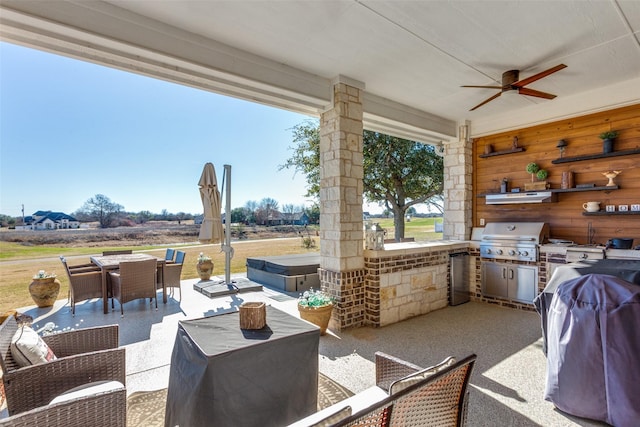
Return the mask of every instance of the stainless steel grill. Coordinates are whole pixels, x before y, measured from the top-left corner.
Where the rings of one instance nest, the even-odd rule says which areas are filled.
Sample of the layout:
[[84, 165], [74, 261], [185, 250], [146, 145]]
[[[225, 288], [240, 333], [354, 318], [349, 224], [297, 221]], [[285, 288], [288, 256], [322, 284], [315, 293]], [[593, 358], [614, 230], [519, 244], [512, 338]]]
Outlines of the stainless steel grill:
[[548, 224], [540, 222], [514, 222], [510, 223], [504, 222], [486, 223], [480, 246], [481, 257], [486, 258], [525, 261], [538, 261], [539, 245], [547, 241], [549, 237], [549, 228]]

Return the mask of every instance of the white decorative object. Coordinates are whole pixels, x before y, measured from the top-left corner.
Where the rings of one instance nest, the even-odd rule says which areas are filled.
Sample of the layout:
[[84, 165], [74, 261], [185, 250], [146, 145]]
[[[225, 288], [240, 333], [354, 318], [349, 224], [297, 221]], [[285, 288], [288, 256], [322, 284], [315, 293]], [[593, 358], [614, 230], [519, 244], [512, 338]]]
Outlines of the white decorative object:
[[384, 240], [385, 230], [381, 228], [378, 223], [374, 223], [370, 228], [365, 231], [365, 248], [372, 250], [384, 250]]
[[608, 184], [607, 182], [606, 186], [616, 186], [615, 182], [613, 180], [623, 171], [608, 171], [603, 173], [604, 176], [609, 179]]

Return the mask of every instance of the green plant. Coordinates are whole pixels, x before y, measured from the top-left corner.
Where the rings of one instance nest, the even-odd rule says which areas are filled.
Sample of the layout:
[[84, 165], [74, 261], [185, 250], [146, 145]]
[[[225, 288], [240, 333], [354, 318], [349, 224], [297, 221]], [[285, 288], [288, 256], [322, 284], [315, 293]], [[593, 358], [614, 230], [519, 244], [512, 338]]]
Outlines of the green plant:
[[305, 291], [298, 299], [298, 305], [308, 307], [319, 307], [329, 305], [334, 302], [334, 298], [329, 295], [321, 290], [316, 290], [312, 289], [308, 291]]
[[536, 175], [537, 179], [541, 180], [545, 180], [548, 176], [548, 172], [546, 170], [542, 169], [541, 169], [537, 171]]
[[212, 260], [211, 257], [210, 257], [206, 255], [202, 252], [200, 252], [197, 260], [198, 262], [198, 264], [205, 262], [209, 262]]
[[525, 169], [527, 173], [531, 174], [531, 181], [534, 182], [534, 176], [540, 169], [538, 165], [536, 163], [532, 162], [528, 164], [527, 164]]
[[315, 241], [311, 236], [309, 231], [306, 224], [305, 224], [304, 229], [306, 232], [307, 236], [306, 237], [301, 233], [303, 232], [299, 231], [299, 234], [302, 239], [302, 246], [307, 249], [310, 249], [315, 247]]
[[40, 279], [55, 278], [57, 274], [53, 273], [48, 273], [44, 270], [39, 270], [37, 274], [33, 276], [33, 279]]
[[617, 138], [618, 134], [618, 132], [616, 131], [608, 131], [601, 133], [599, 136], [599, 138], [604, 140], [607, 139], [613, 139]]

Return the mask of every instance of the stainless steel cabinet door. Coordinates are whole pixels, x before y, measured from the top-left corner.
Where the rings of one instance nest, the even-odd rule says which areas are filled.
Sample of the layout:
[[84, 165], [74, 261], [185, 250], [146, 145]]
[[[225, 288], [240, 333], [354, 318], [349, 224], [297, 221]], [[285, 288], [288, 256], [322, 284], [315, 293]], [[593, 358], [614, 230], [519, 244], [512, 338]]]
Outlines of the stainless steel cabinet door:
[[502, 298], [507, 298], [508, 296], [507, 267], [503, 264], [487, 262], [482, 263], [482, 291], [483, 295], [492, 296]]
[[528, 303], [532, 303], [537, 294], [537, 288], [538, 280], [537, 275], [538, 271], [537, 267], [523, 266], [510, 266], [508, 269], [507, 278], [509, 282], [508, 286], [509, 296], [510, 299]]

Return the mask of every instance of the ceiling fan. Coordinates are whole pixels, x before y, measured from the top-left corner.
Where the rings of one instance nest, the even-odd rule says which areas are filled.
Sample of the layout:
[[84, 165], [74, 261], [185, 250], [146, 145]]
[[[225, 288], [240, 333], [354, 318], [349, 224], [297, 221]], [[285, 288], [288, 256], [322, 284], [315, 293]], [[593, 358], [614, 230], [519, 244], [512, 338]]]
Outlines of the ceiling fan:
[[479, 88], [500, 89], [501, 91], [472, 108], [470, 112], [499, 97], [502, 93], [506, 93], [512, 91], [517, 91], [518, 94], [548, 99], [552, 99], [556, 97], [556, 95], [523, 87], [567, 67], [565, 64], [560, 64], [556, 66], [529, 77], [521, 80], [519, 80], [519, 70], [511, 70], [507, 71], [502, 74], [502, 86], [486, 86], [466, 85], [460, 87], [475, 88]]

